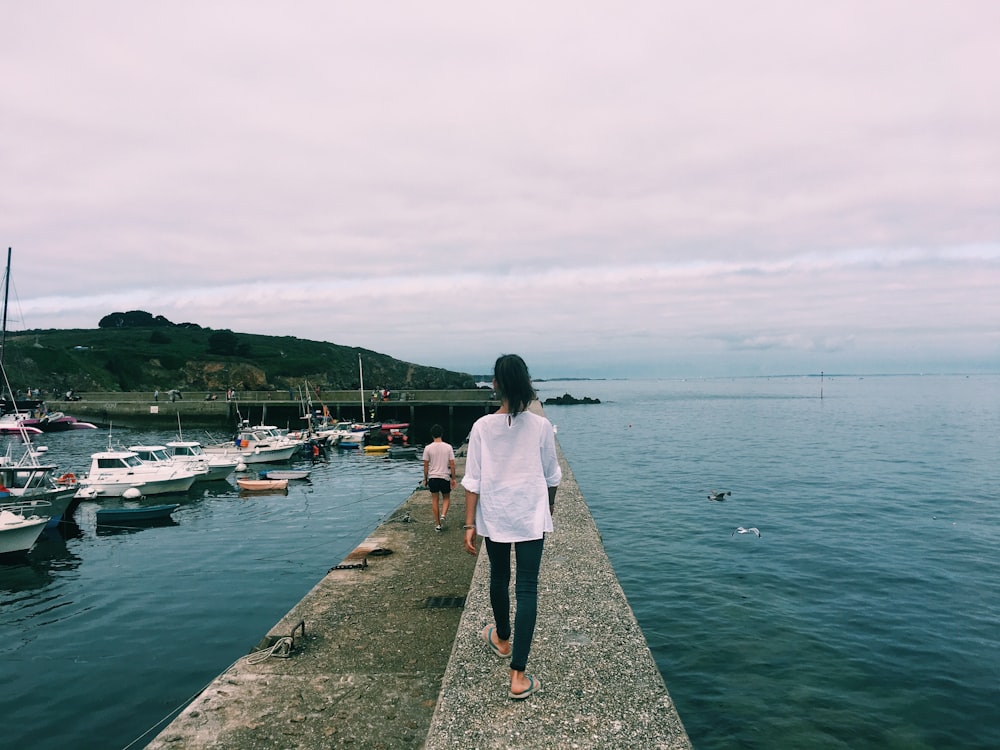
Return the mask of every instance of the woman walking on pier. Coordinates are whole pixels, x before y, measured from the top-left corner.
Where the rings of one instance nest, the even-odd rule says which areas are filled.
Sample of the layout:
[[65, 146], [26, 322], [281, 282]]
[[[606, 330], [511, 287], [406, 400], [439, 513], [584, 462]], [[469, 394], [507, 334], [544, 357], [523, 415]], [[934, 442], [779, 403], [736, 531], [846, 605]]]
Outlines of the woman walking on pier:
[[[477, 532], [484, 538], [490, 565], [490, 597], [495, 624], [484, 629], [482, 634], [492, 652], [502, 658], [510, 658], [510, 699], [524, 699], [539, 689], [540, 681], [525, 671], [536, 621], [538, 577], [545, 533], [553, 531], [552, 518], [556, 489], [562, 477], [556, 452], [552, 425], [548, 420], [526, 409], [536, 397], [525, 361], [519, 355], [503, 355], [495, 362], [493, 386], [503, 403], [498, 411], [478, 419], [470, 433], [465, 474], [462, 484], [466, 491], [465, 550], [476, 555], [475, 539]], [[509, 591], [512, 545], [516, 560], [515, 598], [517, 609], [511, 629]]]

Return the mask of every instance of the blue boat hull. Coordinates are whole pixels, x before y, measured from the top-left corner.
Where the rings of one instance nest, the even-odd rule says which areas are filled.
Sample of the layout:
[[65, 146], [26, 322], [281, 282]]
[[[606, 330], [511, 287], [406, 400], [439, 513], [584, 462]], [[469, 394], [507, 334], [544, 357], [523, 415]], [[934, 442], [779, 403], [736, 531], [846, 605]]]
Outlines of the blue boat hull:
[[178, 508], [180, 504], [162, 504], [164, 505], [147, 506], [132, 508], [103, 508], [96, 511], [97, 523], [119, 523], [140, 522], [158, 520], [169, 517], [172, 512]]

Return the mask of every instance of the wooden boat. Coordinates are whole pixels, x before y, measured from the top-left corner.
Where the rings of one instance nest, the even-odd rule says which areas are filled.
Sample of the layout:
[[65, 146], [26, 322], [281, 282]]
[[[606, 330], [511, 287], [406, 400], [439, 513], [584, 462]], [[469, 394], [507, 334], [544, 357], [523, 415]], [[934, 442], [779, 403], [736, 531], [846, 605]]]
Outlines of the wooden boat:
[[0, 554], [27, 552], [33, 546], [40, 535], [48, 519], [44, 517], [32, 516], [27, 517], [14, 511], [3, 509], [0, 513]]
[[277, 480], [303, 480], [309, 478], [310, 470], [272, 470], [270, 471], [261, 472], [260, 476], [262, 479]]
[[256, 492], [269, 491], [278, 491], [287, 490], [288, 483], [289, 479], [250, 479], [238, 478], [237, 483], [241, 490]]
[[160, 520], [168, 517], [178, 508], [180, 504], [162, 504], [158, 505], [133, 507], [100, 508], [96, 512], [97, 524], [144, 522]]

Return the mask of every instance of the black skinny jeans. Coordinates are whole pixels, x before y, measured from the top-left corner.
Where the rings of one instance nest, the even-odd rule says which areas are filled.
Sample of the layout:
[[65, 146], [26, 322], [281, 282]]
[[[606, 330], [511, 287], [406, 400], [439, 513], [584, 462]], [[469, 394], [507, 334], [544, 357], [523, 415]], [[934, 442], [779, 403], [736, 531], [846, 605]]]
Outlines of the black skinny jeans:
[[[544, 539], [513, 543], [516, 561], [515, 597], [516, 601], [510, 669], [525, 671], [537, 616], [537, 599], [538, 579]], [[511, 573], [511, 543], [494, 542], [486, 537], [485, 542], [491, 567], [490, 576], [490, 598], [498, 637], [502, 640], [511, 639], [510, 604], [509, 588]]]

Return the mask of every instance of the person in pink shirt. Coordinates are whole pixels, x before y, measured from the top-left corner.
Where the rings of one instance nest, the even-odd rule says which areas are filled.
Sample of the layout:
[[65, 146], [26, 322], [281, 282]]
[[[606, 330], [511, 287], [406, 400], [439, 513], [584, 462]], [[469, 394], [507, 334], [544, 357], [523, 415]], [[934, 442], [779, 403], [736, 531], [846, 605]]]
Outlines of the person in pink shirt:
[[[432, 443], [425, 447], [423, 453], [424, 482], [432, 496], [432, 511], [436, 531], [442, 531], [450, 503], [450, 494], [456, 483], [456, 468], [455, 457], [452, 445], [442, 440], [443, 431], [441, 425], [435, 424], [431, 429]], [[439, 507], [439, 496], [442, 502]]]

